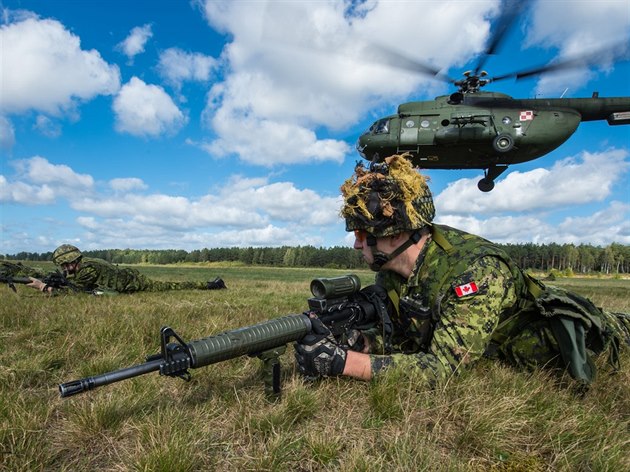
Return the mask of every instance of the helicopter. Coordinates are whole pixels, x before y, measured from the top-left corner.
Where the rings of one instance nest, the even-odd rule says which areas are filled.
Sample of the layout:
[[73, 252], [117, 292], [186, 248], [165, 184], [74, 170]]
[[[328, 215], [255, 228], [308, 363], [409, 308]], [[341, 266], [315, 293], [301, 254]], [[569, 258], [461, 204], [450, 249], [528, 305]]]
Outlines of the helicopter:
[[[460, 80], [452, 79], [434, 68], [382, 46], [375, 46], [380, 54], [387, 56], [386, 63], [397, 68], [432, 76], [439, 80], [451, 83], [458, 88], [454, 93], [437, 97], [431, 101], [414, 101], [398, 105], [396, 114], [377, 119], [357, 140], [356, 149], [363, 158], [372, 162], [379, 162], [394, 154], [408, 153], [414, 166], [427, 169], [483, 169], [485, 175], [478, 183], [479, 191], [488, 192], [494, 188], [496, 179], [512, 164], [522, 163], [544, 156], [564, 143], [584, 121], [605, 120], [612, 126], [630, 124], [630, 97], [600, 98], [597, 91], [588, 98], [516, 99], [504, 93], [481, 90], [488, 84], [509, 78], [520, 79], [541, 74], [548, 71], [577, 67], [602, 54], [602, 50], [568, 60], [517, 72], [491, 77], [482, 68], [488, 56], [494, 53], [526, 2], [508, 5], [498, 21], [498, 25], [475, 69], [465, 72]], [[627, 42], [621, 44], [627, 49]]]

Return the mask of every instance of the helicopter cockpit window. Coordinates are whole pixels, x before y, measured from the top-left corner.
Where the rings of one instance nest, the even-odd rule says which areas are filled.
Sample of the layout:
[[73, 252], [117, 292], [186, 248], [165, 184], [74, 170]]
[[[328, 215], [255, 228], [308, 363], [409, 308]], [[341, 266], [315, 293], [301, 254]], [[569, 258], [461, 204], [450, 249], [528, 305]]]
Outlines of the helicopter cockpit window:
[[389, 119], [383, 119], [376, 121], [370, 128], [370, 132], [373, 134], [382, 134], [389, 133]]

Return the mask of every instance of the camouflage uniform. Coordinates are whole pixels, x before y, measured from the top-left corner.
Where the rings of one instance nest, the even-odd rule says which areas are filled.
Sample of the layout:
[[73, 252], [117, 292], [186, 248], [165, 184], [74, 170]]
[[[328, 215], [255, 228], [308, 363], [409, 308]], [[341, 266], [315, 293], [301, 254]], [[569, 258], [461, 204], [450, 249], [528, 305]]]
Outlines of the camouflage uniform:
[[137, 270], [129, 268], [121, 268], [104, 260], [83, 257], [76, 273], [68, 275], [69, 282], [81, 289], [88, 292], [99, 291], [112, 291], [120, 293], [130, 293], [140, 291], [159, 291], [193, 289], [207, 289], [207, 282], [167, 282], [152, 280], [141, 274]]
[[[374, 332], [366, 333], [372, 342], [371, 357], [372, 372], [376, 373], [393, 364], [419, 370], [427, 384], [431, 385], [444, 380], [460, 369], [485, 356], [503, 359], [514, 365], [529, 368], [542, 365], [563, 366], [561, 351], [549, 319], [541, 314], [530, 291], [527, 278], [500, 248], [486, 240], [446, 226], [433, 225], [430, 239], [419, 256], [415, 270], [407, 281], [394, 272], [382, 271], [377, 274], [376, 283], [384, 287], [390, 295], [393, 327], [392, 354], [383, 355], [383, 339]], [[597, 353], [618, 346], [619, 340], [630, 341], [630, 318], [624, 315], [616, 316], [601, 311], [597, 313], [602, 324], [603, 337], [598, 344], [596, 337], [587, 338], [586, 347]]]
[[[484, 356], [503, 359], [511, 364], [528, 368], [544, 365], [564, 367], [576, 379], [587, 384], [595, 378], [594, 355], [607, 351], [615, 365], [621, 344], [630, 343], [630, 319], [629, 315], [605, 313], [583, 297], [559, 288], [545, 286], [521, 271], [501, 248], [487, 240], [446, 226], [431, 224], [435, 214], [433, 200], [425, 178], [413, 169], [407, 155], [388, 156], [383, 163], [372, 163], [368, 170], [358, 163], [354, 173], [341, 187], [344, 203], [340, 213], [346, 222], [346, 230], [355, 232], [355, 248], [371, 252], [370, 269], [378, 271], [374, 293], [387, 292], [389, 319], [383, 315], [380, 326], [362, 332], [368, 340], [371, 374], [376, 374], [393, 364], [418, 371], [429, 386], [442, 381]], [[348, 348], [362, 351], [361, 338], [350, 332], [347, 343], [337, 344], [323, 329], [313, 335], [306, 336], [295, 348], [299, 371], [307, 375], [340, 375], [345, 369]], [[405, 259], [402, 265], [391, 264], [397, 272], [382, 269], [420, 241], [424, 241], [413, 268], [413, 260]], [[378, 247], [380, 239], [399, 235], [407, 236], [405, 240], [388, 254]], [[358, 365], [354, 356], [352, 369]]]

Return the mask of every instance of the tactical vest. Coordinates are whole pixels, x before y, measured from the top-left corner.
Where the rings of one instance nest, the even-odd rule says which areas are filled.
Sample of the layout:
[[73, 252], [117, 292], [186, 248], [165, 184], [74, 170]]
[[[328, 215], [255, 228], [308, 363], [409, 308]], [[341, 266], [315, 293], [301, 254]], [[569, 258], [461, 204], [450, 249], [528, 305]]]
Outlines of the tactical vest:
[[[444, 225], [432, 225], [432, 242], [427, 248], [416, 274], [408, 281], [403, 281], [401, 277], [391, 272], [378, 273], [377, 282], [385, 287], [395, 310], [394, 316], [401, 320], [401, 299], [409, 288], [405, 284], [417, 282], [416, 293], [421, 293], [422, 299], [419, 304], [428, 308], [429, 314], [426, 318], [425, 326], [419, 330], [432, 336], [432, 328], [441, 317], [441, 302], [451, 289], [453, 278], [462, 274], [478, 259], [488, 256], [499, 258], [510, 269], [518, 301], [514, 306], [501, 313], [498, 325], [493, 334], [489, 349], [494, 350], [532, 321], [544, 317], [548, 319], [550, 327], [558, 343], [561, 356], [571, 375], [588, 384], [595, 378], [595, 368], [587, 348], [596, 353], [602, 352], [606, 344], [605, 334], [602, 325], [601, 311], [588, 300], [576, 294], [554, 287], [547, 287], [539, 281], [521, 271], [506, 253], [499, 247], [485, 239]], [[427, 345], [430, 339], [420, 341]]]

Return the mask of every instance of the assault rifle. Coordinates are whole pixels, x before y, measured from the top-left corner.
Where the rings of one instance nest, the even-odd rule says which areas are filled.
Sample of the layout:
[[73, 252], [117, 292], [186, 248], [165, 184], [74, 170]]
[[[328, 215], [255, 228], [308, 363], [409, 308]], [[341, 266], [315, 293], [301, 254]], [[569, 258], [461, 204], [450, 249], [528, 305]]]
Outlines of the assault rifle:
[[263, 362], [265, 389], [267, 396], [272, 399], [280, 395], [280, 369], [279, 356], [284, 354], [287, 344], [301, 339], [312, 330], [309, 313], [315, 313], [341, 343], [350, 329], [365, 329], [375, 325], [385, 314], [382, 296], [370, 286], [360, 292], [360, 280], [355, 274], [340, 277], [314, 279], [310, 286], [313, 298], [308, 299], [309, 312], [289, 315], [186, 343], [170, 326], [162, 327], [160, 333], [161, 352], [147, 357], [145, 363], [103, 374], [59, 384], [60, 397], [67, 397], [113, 383], [156, 371], [161, 375], [176, 377], [189, 381], [191, 377], [188, 369], [194, 369], [246, 355], [260, 358]]
[[[67, 279], [64, 273], [63, 273], [58, 270], [50, 272], [39, 279], [47, 285], [56, 289], [68, 287], [74, 291], [78, 291], [78, 288]], [[15, 284], [28, 284], [33, 281], [28, 277], [16, 277], [9, 275], [2, 274], [0, 277], [0, 283], [5, 283], [15, 292], [17, 292]], [[39, 278], [38, 276], [33, 278]]]

